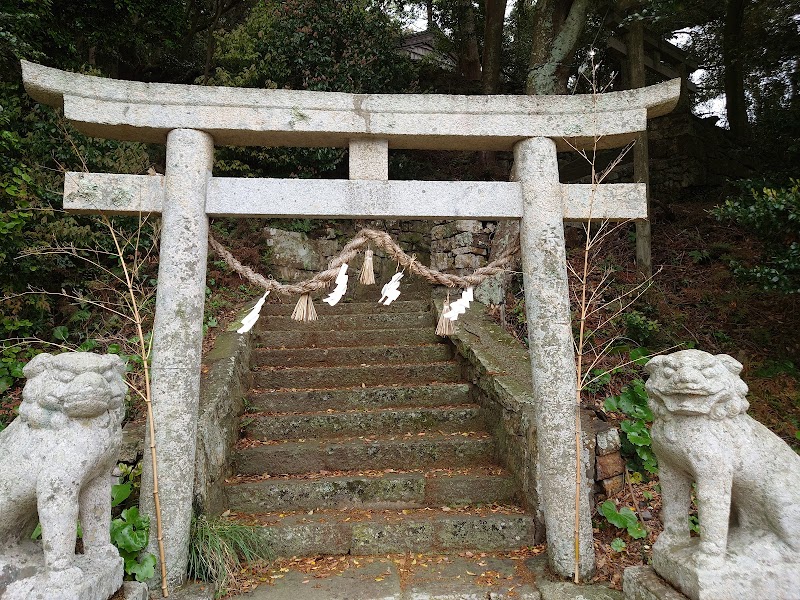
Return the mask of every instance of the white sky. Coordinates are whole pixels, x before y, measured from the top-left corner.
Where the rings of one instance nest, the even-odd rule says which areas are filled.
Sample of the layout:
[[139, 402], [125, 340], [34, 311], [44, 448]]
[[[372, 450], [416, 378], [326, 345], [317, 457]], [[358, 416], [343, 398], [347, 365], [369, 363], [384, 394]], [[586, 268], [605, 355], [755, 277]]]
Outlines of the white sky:
[[[727, 127], [726, 110], [726, 99], [724, 93], [707, 101], [698, 104], [694, 107], [693, 112], [700, 117], [711, 116], [717, 116], [721, 119], [716, 124], [721, 127]], [[673, 37], [669, 39], [670, 42], [683, 49], [691, 45], [691, 38], [692, 29], [686, 29], [673, 32]], [[698, 69], [689, 75], [690, 79], [697, 85], [701, 85], [706, 73], [706, 69]]]

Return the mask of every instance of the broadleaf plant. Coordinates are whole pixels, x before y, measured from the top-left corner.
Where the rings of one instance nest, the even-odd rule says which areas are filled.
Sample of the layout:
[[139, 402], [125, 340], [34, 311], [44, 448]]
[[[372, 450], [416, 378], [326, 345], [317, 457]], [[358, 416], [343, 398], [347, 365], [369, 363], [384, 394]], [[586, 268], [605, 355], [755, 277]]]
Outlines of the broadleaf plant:
[[118, 549], [125, 562], [125, 571], [127, 575], [135, 577], [137, 581], [146, 581], [154, 576], [156, 560], [154, 555], [150, 553], [141, 554], [147, 545], [149, 537], [149, 517], [140, 514], [138, 508], [134, 506], [122, 511], [119, 517], [113, 520], [111, 526], [111, 540]]
[[[612, 412], [620, 412], [629, 417], [620, 423], [622, 448], [622, 453], [628, 460], [628, 465], [631, 470], [637, 472], [645, 471], [652, 474], [658, 474], [658, 465], [656, 457], [652, 449], [652, 444], [648, 424], [653, 422], [653, 415], [647, 403], [647, 397], [644, 381], [637, 378], [624, 387], [619, 395], [607, 398], [604, 403], [604, 410]], [[636, 359], [642, 360], [643, 356]]]
[[641, 539], [647, 536], [647, 531], [642, 525], [635, 513], [628, 507], [623, 507], [618, 511], [615, 504], [612, 500], [606, 500], [600, 507], [600, 511], [611, 524], [620, 529], [625, 529], [633, 539]]

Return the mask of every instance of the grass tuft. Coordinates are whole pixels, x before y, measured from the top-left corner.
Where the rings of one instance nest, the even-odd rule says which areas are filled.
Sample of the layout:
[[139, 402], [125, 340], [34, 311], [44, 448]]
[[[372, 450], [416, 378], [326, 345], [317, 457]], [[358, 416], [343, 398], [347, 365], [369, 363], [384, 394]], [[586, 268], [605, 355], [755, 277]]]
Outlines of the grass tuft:
[[215, 583], [217, 589], [215, 598], [219, 598], [229, 591], [229, 587], [244, 564], [260, 560], [272, 560], [274, 556], [270, 546], [259, 533], [258, 528], [215, 518], [210, 519], [205, 516], [199, 516], [192, 519], [189, 558], [189, 577]]

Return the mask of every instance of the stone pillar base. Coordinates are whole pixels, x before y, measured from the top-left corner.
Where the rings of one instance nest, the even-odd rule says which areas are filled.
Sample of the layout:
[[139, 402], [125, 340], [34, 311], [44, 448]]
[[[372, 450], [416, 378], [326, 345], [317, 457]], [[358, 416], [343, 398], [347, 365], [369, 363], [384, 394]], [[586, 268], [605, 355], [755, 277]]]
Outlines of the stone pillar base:
[[700, 538], [692, 538], [687, 544], [654, 550], [653, 568], [667, 581], [692, 600], [718, 600], [728, 598], [761, 598], [773, 600], [791, 600], [797, 598], [800, 587], [800, 557], [775, 540], [773, 536], [755, 534], [751, 532], [741, 536], [742, 531], [732, 530], [728, 543], [728, 550], [723, 563], [717, 567], [698, 565], [697, 554]]
[[[100, 556], [76, 555], [73, 566], [62, 571], [47, 572], [44, 566], [43, 555], [38, 545], [26, 544], [8, 550], [0, 559], [0, 594], [3, 600], [107, 600], [123, 586], [124, 562], [121, 556], [108, 554]], [[2, 594], [2, 583], [7, 584]]]
[[149, 589], [147, 584], [145, 583], [134, 581], [125, 581], [122, 587], [122, 598], [119, 600], [149, 600]]
[[624, 569], [623, 588], [626, 600], [688, 600], [684, 595], [677, 591], [659, 576], [651, 566], [637, 566]]

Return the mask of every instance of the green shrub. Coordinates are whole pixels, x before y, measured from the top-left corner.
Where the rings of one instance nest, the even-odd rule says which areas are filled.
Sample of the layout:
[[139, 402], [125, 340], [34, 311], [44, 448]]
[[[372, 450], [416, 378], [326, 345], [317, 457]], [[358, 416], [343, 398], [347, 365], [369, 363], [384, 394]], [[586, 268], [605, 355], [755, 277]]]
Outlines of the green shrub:
[[[600, 505], [599, 510], [608, 521], [617, 528], [626, 530], [629, 535], [634, 539], [641, 539], [647, 536], [647, 531], [642, 525], [634, 512], [629, 507], [624, 507], [618, 511], [615, 504], [612, 500], [607, 500]], [[624, 542], [619, 548], [617, 551], [624, 549]]]
[[648, 424], [653, 421], [653, 415], [647, 404], [647, 398], [644, 381], [640, 379], [635, 379], [624, 387], [619, 395], [610, 397], [605, 400], [604, 406], [605, 410], [613, 412], [620, 412], [629, 417], [621, 422], [621, 452], [628, 461], [628, 466], [632, 471], [656, 474], [658, 470], [657, 460], [652, 448], [652, 443]]
[[791, 294], [800, 293], [800, 180], [791, 179], [789, 187], [768, 187], [749, 180], [742, 183], [743, 192], [738, 198], [726, 200], [724, 204], [713, 209], [712, 213], [719, 221], [731, 221], [752, 232], [761, 240], [764, 246], [762, 255], [756, 264], [745, 264], [741, 261], [731, 260], [730, 265], [737, 277], [754, 283], [765, 290]]
[[138, 581], [143, 582], [152, 578], [155, 573], [156, 558], [153, 554], [141, 552], [147, 547], [149, 536], [149, 517], [140, 514], [138, 507], [134, 506], [122, 511], [119, 517], [112, 520], [111, 527], [111, 541], [118, 549], [124, 561], [125, 576], [134, 577]]
[[622, 318], [626, 329], [626, 336], [638, 344], [645, 345], [652, 341], [653, 336], [658, 333], [660, 329], [660, 325], [657, 320], [653, 320], [648, 318], [639, 311], [634, 310], [624, 314]]

